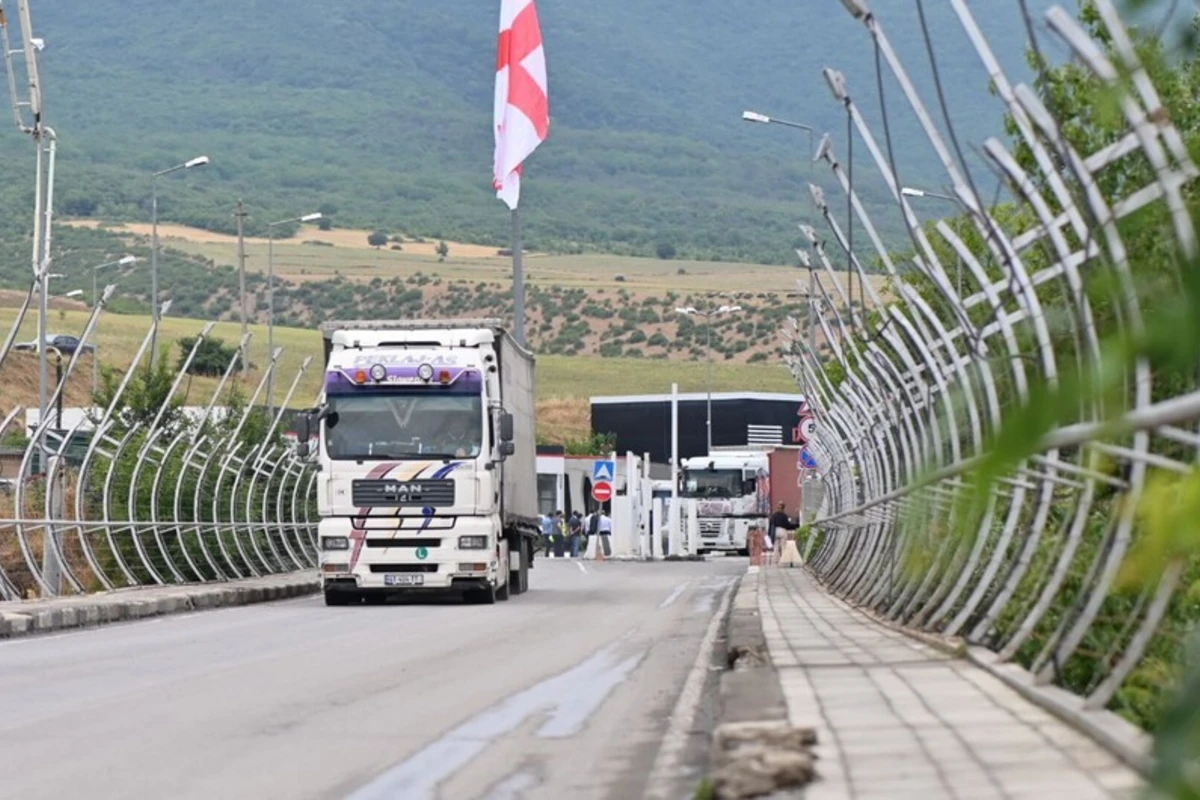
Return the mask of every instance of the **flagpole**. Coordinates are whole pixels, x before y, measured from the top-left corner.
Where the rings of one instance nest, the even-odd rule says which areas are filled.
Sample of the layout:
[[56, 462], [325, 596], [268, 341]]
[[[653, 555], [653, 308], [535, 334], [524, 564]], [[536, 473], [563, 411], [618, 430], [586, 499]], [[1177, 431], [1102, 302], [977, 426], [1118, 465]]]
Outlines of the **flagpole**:
[[524, 347], [526, 346], [525, 303], [525, 287], [522, 258], [522, 230], [519, 206], [512, 210], [512, 249], [513, 271], [514, 317], [514, 333], [517, 343]]

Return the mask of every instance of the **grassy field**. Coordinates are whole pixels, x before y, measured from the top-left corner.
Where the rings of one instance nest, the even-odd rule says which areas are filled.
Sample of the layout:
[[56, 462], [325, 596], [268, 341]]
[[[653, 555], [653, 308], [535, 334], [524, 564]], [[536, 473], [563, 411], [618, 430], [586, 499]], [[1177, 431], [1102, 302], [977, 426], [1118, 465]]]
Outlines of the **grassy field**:
[[[371, 248], [367, 242], [368, 231], [345, 229], [323, 231], [310, 226], [302, 228], [294, 238], [275, 242], [275, 267], [277, 276], [295, 281], [322, 279], [337, 275], [356, 280], [407, 278], [419, 273], [452, 281], [484, 282], [509, 280], [512, 259], [484, 246], [449, 242], [449, 256], [441, 263], [434, 251], [437, 242], [404, 242], [401, 251]], [[593, 289], [622, 287], [637, 295], [663, 295], [670, 291], [683, 295], [696, 292], [797, 292], [797, 280], [803, 279], [807, 287], [807, 274], [791, 267], [737, 263], [653, 259], [596, 254], [576, 255], [553, 255], [527, 252], [525, 262], [529, 282]], [[227, 235], [178, 225], [159, 225], [159, 236], [164, 246], [213, 260], [216, 264], [237, 264], [236, 238]], [[263, 238], [246, 238], [247, 271], [266, 272], [268, 264], [268, 242]], [[149, 237], [150, 225], [131, 223], [107, 228], [134, 238]], [[96, 221], [80, 220], [65, 223], [94, 228]], [[882, 290], [883, 278], [875, 278], [876, 286]], [[828, 289], [832, 285], [827, 275], [823, 281]]]
[[[669, 392], [672, 381], [679, 384], [680, 391], [703, 391], [706, 385], [706, 363], [642, 359], [614, 359], [547, 355], [538, 358], [537, 385], [540, 413], [545, 412], [544, 434], [573, 437], [587, 432], [586, 400], [589, 396]], [[314, 358], [293, 396], [292, 406], [310, 405], [317, 393], [322, 369], [320, 337], [313, 329], [275, 328], [275, 346], [283, 348], [276, 383], [276, 400], [281, 401], [305, 358]], [[125, 370], [149, 329], [148, 317], [107, 314], [102, 317], [95, 340], [101, 362]], [[771, 366], [715, 363], [712, 372], [714, 390], [795, 391], [795, 385], [782, 365]], [[12, 353], [0, 369], [4, 390], [0, 395], [0, 416], [15, 405], [37, 405], [37, 358], [31, 353]], [[178, 339], [198, 333], [205, 324], [198, 320], [164, 317], [159, 345], [170, 345], [172, 363], [179, 357]], [[258, 383], [266, 356], [267, 330], [262, 326], [251, 326], [250, 370], [247, 375], [248, 393]], [[76, 306], [53, 310], [48, 325], [49, 333], [80, 333], [88, 312]], [[73, 377], [66, 403], [79, 406], [89, 401], [92, 368], [91, 358], [85, 355]], [[190, 378], [181, 386], [188, 404], [206, 404], [216, 385], [216, 378]], [[232, 344], [239, 340], [240, 326], [236, 323], [218, 323], [212, 334]], [[28, 314], [17, 341], [36, 339], [36, 315]], [[0, 308], [0, 331], [7, 332], [16, 316], [16, 307]]]

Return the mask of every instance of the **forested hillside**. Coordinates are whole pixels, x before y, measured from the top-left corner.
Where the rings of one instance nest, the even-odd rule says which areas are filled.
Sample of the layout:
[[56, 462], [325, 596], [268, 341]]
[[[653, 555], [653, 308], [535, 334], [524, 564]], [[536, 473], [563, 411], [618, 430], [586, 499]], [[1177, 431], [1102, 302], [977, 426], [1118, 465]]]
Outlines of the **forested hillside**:
[[[213, 158], [211, 167], [165, 181], [160, 205], [163, 218], [229, 230], [233, 200], [243, 195], [251, 209], [250, 228], [324, 204], [340, 223], [497, 244], [506, 236], [507, 216], [490, 191], [492, 84], [498, 3], [488, 0], [317, 2], [313, 0], [214, 0], [201, 6], [155, 0], [33, 0], [35, 29], [48, 42], [41, 61], [49, 121], [60, 136], [59, 214], [138, 220], [148, 217], [149, 173], [203, 152]], [[665, 241], [683, 256], [781, 262], [790, 259], [798, 220], [813, 214], [806, 181], [830, 184], [827, 171], [808, 166], [806, 137], [797, 131], [744, 124], [739, 115], [747, 106], [833, 131], [836, 150], [845, 157], [845, 115], [821, 79], [822, 66], [840, 68], [867, 118], [879, 120], [874, 58], [868, 35], [835, 0], [644, 0], [640, 3], [540, 1], [550, 71], [552, 135], [529, 165], [526, 196], [528, 238], [544, 249], [651, 253]], [[978, 143], [1001, 128], [1000, 105], [986, 94], [986, 78], [945, 2], [926, 0], [940, 67], [964, 143]], [[11, 128], [0, 132], [0, 208], [10, 233], [29, 216], [33, 148]], [[872, 4], [923, 89], [930, 87], [928, 60], [912, 0], [877, 0]], [[910, 183], [943, 184], [908, 110], [886, 76], [893, 135]], [[1014, 4], [990, 4], [981, 18], [1005, 64], [1020, 70], [1023, 32]], [[872, 201], [881, 198], [864, 148], [856, 156], [862, 189]]]

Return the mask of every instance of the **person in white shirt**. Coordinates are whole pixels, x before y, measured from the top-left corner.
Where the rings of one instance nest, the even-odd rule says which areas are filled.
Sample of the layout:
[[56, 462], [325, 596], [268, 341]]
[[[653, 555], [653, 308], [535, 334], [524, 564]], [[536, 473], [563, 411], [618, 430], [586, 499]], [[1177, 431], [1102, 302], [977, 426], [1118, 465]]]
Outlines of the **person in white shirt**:
[[603, 552], [606, 557], [611, 555], [611, 544], [612, 522], [610, 517], [600, 509], [598, 523], [599, 545], [603, 548]]

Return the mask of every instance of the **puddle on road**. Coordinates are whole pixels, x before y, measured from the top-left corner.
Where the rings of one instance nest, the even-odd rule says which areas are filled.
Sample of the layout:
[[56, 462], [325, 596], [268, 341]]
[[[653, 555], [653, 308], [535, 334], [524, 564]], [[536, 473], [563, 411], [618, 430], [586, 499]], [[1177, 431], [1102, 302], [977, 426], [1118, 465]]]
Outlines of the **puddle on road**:
[[[646, 654], [645, 648], [622, 659], [617, 644], [611, 644], [568, 670], [509, 697], [456, 727], [350, 795], [349, 800], [390, 800], [401, 797], [413, 800], [433, 799], [441, 783], [469, 763], [504, 734], [512, 732], [533, 715], [545, 712], [550, 717], [536, 733], [543, 738], [567, 738], [580, 731], [588, 719], [602, 704], [610, 692], [627, 679]], [[510, 776], [513, 781], [523, 773]]]

